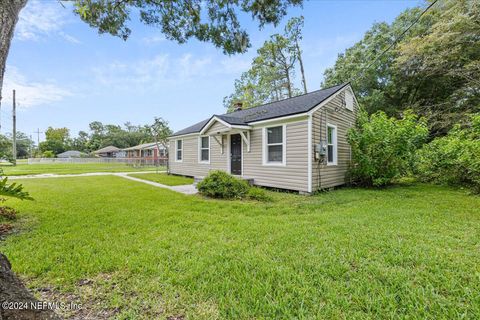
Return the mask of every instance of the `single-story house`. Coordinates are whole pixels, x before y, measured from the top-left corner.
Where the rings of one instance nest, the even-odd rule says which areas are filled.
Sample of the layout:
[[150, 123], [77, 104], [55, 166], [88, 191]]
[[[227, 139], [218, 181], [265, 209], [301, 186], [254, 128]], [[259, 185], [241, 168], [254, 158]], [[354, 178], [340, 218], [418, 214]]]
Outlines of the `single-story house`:
[[226, 114], [216, 115], [174, 133], [169, 139], [170, 150], [169, 169], [172, 174], [191, 176], [200, 178], [206, 176], [210, 170], [221, 170], [251, 180], [254, 185], [299, 191], [301, 193], [311, 193], [317, 190], [341, 185], [345, 183], [345, 178], [351, 156], [351, 151], [347, 139], [347, 132], [354, 124], [359, 107], [350, 83], [339, 85], [248, 109], [242, 109]]
[[166, 157], [166, 152], [165, 148], [161, 146], [157, 147], [157, 145], [154, 141], [153, 143], [146, 143], [127, 148], [123, 149], [126, 153], [126, 158], [140, 158], [155, 159], [162, 158]]
[[57, 154], [57, 158], [76, 158], [85, 157], [86, 155], [86, 154], [79, 151], [74, 150], [70, 150], [62, 153]]
[[114, 146], [108, 146], [103, 148], [102, 148], [94, 152], [95, 155], [100, 157], [111, 158], [117, 157], [122, 158], [120, 157], [125, 157], [125, 152], [122, 150]]

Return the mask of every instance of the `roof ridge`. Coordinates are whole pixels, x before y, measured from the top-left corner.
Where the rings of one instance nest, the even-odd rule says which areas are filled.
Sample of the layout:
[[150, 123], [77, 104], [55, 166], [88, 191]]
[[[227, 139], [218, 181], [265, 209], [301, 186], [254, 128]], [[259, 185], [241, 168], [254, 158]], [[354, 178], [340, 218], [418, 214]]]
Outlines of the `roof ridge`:
[[297, 95], [296, 96], [270, 102], [256, 106], [249, 108], [231, 112], [232, 113], [225, 113], [220, 115], [228, 115], [236, 113], [234, 112], [239, 112], [247, 110], [250, 110], [271, 104], [296, 98], [315, 93], [321, 91], [327, 90], [336, 87], [340, 87], [342, 88], [347, 85], [351, 83], [350, 82], [346, 82], [341, 84], [325, 88], [319, 89], [309, 92]]
[[[209, 118], [174, 133], [172, 136], [187, 134], [201, 131], [205, 126], [208, 123], [215, 117], [233, 125], [242, 124], [247, 124], [256, 121], [281, 117], [288, 115], [296, 114], [309, 111], [317, 105], [334, 95], [350, 84], [350, 82], [346, 82], [338, 85], [316, 90], [311, 92], [298, 95], [294, 97], [271, 102], [254, 107], [228, 113], [220, 114], [214, 114]], [[273, 107], [271, 106], [277, 104], [278, 104], [278, 108]]]

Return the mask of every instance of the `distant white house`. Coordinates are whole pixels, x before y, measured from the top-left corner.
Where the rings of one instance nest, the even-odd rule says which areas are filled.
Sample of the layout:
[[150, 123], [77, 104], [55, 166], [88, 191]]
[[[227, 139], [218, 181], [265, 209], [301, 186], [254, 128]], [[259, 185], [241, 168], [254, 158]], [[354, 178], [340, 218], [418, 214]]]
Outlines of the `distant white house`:
[[79, 151], [73, 150], [68, 150], [70, 151], [66, 151], [57, 155], [57, 158], [78, 158], [85, 157], [86, 155], [86, 154]]
[[108, 146], [103, 148], [102, 148], [94, 152], [95, 155], [100, 157], [111, 158], [123, 158], [126, 156], [126, 152], [125, 151], [114, 146]]

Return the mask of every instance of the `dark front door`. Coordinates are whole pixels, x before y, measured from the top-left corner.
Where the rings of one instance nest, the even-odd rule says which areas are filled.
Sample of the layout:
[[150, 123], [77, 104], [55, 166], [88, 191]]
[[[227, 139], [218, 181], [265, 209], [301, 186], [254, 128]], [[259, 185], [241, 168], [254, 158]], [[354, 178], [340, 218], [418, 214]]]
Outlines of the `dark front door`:
[[242, 153], [241, 138], [240, 134], [234, 134], [236, 135], [231, 135], [231, 144], [230, 148], [231, 158], [231, 174], [237, 175], [241, 175], [242, 173]]

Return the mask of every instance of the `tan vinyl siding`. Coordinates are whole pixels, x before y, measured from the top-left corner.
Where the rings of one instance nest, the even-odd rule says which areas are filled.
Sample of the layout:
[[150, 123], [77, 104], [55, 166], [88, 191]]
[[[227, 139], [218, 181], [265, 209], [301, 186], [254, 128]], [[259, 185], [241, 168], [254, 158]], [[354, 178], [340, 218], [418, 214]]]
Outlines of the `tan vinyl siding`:
[[[279, 119], [271, 123], [254, 125], [250, 133], [250, 149], [248, 153], [246, 143], [242, 140], [242, 175], [247, 178], [253, 178], [255, 185], [308, 192], [309, 165], [308, 152], [308, 120], [306, 115], [300, 115], [291, 119]], [[312, 142], [311, 162], [312, 166], [311, 178], [312, 186], [311, 191], [345, 184], [345, 177], [351, 157], [350, 147], [346, 137], [348, 129], [354, 125], [358, 107], [354, 101], [354, 111], [347, 110], [343, 103], [345, 90], [352, 90], [348, 86], [313, 113], [311, 126]], [[223, 170], [230, 173], [230, 146], [229, 131], [221, 136], [216, 136], [224, 142], [224, 153], [221, 152], [221, 147], [212, 136], [210, 140], [210, 163], [199, 163], [198, 159], [199, 147], [199, 135], [190, 135], [178, 138], [183, 139], [183, 162], [175, 162], [177, 137], [170, 140], [170, 169], [172, 173], [197, 177], [206, 176], [210, 170]], [[285, 165], [272, 166], [263, 164], [263, 128], [276, 126], [285, 125], [286, 147]], [[337, 127], [337, 165], [330, 165], [320, 164], [314, 157], [314, 146], [322, 140], [326, 140], [326, 122]], [[216, 121], [206, 133], [212, 134], [216, 132], [225, 130], [226, 126]]]
[[[256, 185], [287, 189], [301, 191], [308, 191], [308, 158], [307, 154], [308, 146], [307, 138], [308, 128], [308, 122], [304, 120], [298, 122], [286, 123], [286, 166], [271, 166], [263, 165], [262, 127], [257, 127], [251, 131], [251, 148], [250, 152], [246, 152], [246, 144], [243, 145], [243, 176], [254, 178], [254, 182]], [[266, 127], [282, 125], [282, 123], [272, 125]]]
[[210, 134], [215, 133], [220, 131], [220, 132], [224, 131], [228, 129], [225, 125], [217, 121], [215, 123], [211, 125], [211, 127], [204, 133], [206, 134]]
[[[354, 110], [353, 112], [345, 108], [343, 102], [345, 90], [350, 90], [349, 86], [339, 93], [323, 107], [313, 113], [312, 122], [312, 192], [321, 188], [327, 188], [341, 185], [345, 183], [345, 179], [351, 157], [351, 152], [350, 147], [347, 141], [347, 130], [355, 124], [355, 119], [358, 108], [354, 100]], [[318, 160], [314, 160], [314, 146], [319, 143], [321, 139], [326, 141], [326, 123], [337, 126], [337, 165], [331, 165], [319, 164]]]
[[[185, 137], [173, 138], [169, 141], [171, 146], [169, 161], [170, 169], [170, 173], [189, 176], [198, 176], [196, 177], [206, 176], [210, 170], [222, 170], [227, 171], [227, 148], [225, 147], [223, 155], [221, 152], [221, 147], [213, 137], [210, 138], [210, 164], [206, 163], [199, 163], [199, 135], [190, 135]], [[183, 162], [175, 162], [176, 150], [176, 140], [181, 139], [183, 140]], [[224, 135], [223, 138], [224, 144], [226, 144], [226, 138]], [[216, 137], [221, 141], [220, 136]]]

